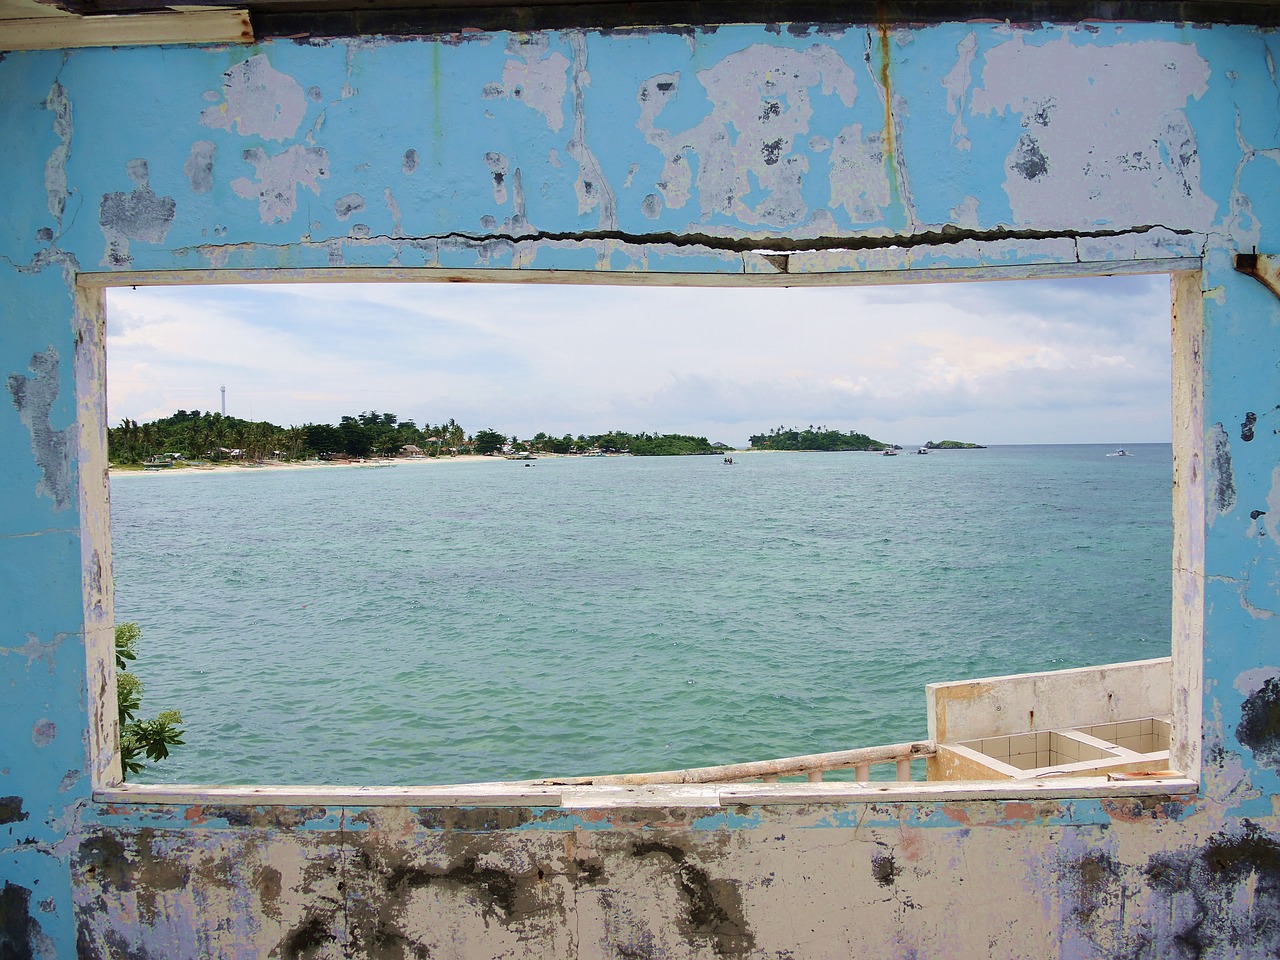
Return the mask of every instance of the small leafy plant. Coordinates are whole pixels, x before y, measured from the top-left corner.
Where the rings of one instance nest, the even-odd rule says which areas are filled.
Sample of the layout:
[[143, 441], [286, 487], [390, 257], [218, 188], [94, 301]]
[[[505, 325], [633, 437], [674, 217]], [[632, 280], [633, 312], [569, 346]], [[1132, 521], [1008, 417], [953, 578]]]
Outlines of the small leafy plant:
[[154, 763], [169, 757], [169, 747], [183, 744], [182, 716], [179, 710], [165, 710], [153, 718], [138, 718], [144, 685], [135, 674], [128, 672], [128, 665], [137, 659], [136, 645], [141, 635], [141, 630], [137, 623], [127, 622], [115, 627], [115, 655], [117, 674], [117, 694], [119, 714], [119, 730], [122, 771], [125, 776], [141, 772], [147, 766], [142, 757]]

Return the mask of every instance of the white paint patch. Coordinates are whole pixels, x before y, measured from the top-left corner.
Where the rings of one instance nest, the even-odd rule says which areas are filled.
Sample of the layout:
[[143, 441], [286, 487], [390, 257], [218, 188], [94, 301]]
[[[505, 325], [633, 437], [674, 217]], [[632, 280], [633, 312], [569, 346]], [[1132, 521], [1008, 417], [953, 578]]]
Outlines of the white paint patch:
[[1210, 68], [1190, 44], [1151, 41], [1102, 47], [1078, 47], [1066, 37], [1037, 47], [1016, 36], [986, 53], [981, 87], [973, 91], [970, 108], [973, 115], [1020, 113], [1025, 131], [1006, 161], [1005, 187], [1017, 223], [1085, 228], [1100, 223], [1208, 228], [1217, 206], [1200, 188], [1200, 164], [1194, 132], [1183, 111], [1188, 99], [1201, 97], [1206, 91]]
[[882, 137], [879, 133], [864, 138], [861, 125], [854, 123], [845, 128], [836, 138], [831, 151], [830, 204], [832, 208], [843, 206], [854, 224], [877, 223], [883, 221], [883, 210], [890, 203], [891, 189], [885, 167]]
[[60, 224], [68, 195], [66, 165], [69, 158], [73, 128], [71, 104], [65, 89], [59, 82], [55, 81], [45, 101], [44, 107], [53, 113], [53, 130], [59, 141], [46, 162], [44, 177], [48, 208], [52, 215]]
[[1263, 687], [1268, 680], [1280, 678], [1280, 668], [1269, 666], [1263, 666], [1245, 671], [1238, 675], [1233, 683], [1234, 689], [1246, 698], [1255, 694]]
[[977, 38], [975, 33], [970, 33], [957, 44], [957, 64], [943, 77], [941, 82], [947, 93], [947, 110], [956, 118], [952, 126], [952, 143], [958, 150], [969, 150], [971, 146], [964, 121], [964, 100], [972, 81], [971, 72], [977, 48]]
[[1280, 544], [1280, 464], [1272, 471], [1271, 486], [1266, 499], [1267, 507], [1264, 523], [1268, 535], [1271, 539], [1272, 544]]
[[[713, 106], [711, 113], [691, 130], [673, 133], [656, 125], [663, 108], [679, 94], [680, 74], [657, 74], [643, 83], [637, 93], [642, 108], [638, 127], [648, 143], [663, 152], [666, 162], [657, 187], [667, 207], [678, 209], [688, 203], [695, 185], [691, 160], [697, 163], [696, 185], [703, 221], [725, 214], [744, 224], [790, 228], [806, 223], [810, 214], [801, 193], [802, 177], [808, 171], [809, 157], [792, 152], [798, 138], [809, 132], [813, 113], [810, 91], [816, 87], [825, 95], [836, 94], [845, 107], [853, 107], [858, 92], [854, 72], [834, 49], [819, 45], [798, 51], [757, 43], [696, 74]], [[876, 180], [862, 181], [879, 149], [878, 137], [864, 139], [858, 125], [849, 125], [842, 134], [845, 143], [834, 146], [831, 171], [833, 206], [844, 205], [855, 218], [864, 217], [887, 192]], [[765, 196], [752, 204], [746, 198], [759, 190]]]
[[618, 226], [615, 194], [595, 154], [586, 143], [585, 88], [590, 85], [585, 37], [580, 31], [568, 35], [573, 50], [572, 75], [573, 133], [565, 149], [580, 167], [574, 189], [578, 198], [578, 211], [580, 215], [599, 207], [599, 230], [616, 230]]
[[275, 70], [270, 64], [265, 54], [258, 54], [224, 72], [223, 103], [202, 110], [200, 122], [207, 127], [229, 130], [234, 126], [240, 136], [260, 136], [269, 140], [283, 141], [295, 135], [306, 111], [305, 94], [300, 84], [290, 76]]
[[976, 229], [980, 226], [978, 216], [979, 200], [971, 195], [967, 195], [962, 202], [949, 210], [950, 221], [961, 228]]
[[553, 132], [559, 132], [564, 124], [564, 99], [568, 89], [570, 62], [562, 53], [549, 51], [549, 39], [543, 34], [513, 36], [506, 51], [514, 57], [504, 63], [501, 87], [491, 92], [487, 90], [486, 95], [497, 95], [516, 100], [541, 114]]
[[244, 152], [244, 159], [255, 167], [257, 182], [244, 177], [238, 178], [230, 184], [234, 192], [244, 199], [258, 199], [262, 223], [288, 222], [297, 208], [297, 185], [305, 185], [319, 196], [319, 181], [328, 177], [328, 153], [322, 148], [295, 145], [271, 158], [260, 148], [252, 148]]

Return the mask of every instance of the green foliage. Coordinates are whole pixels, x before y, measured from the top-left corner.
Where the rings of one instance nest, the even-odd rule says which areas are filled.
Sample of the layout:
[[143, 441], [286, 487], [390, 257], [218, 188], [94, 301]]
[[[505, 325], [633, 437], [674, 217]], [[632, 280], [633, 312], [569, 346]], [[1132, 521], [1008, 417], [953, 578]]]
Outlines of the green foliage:
[[753, 448], [764, 450], [810, 451], [861, 451], [882, 449], [888, 445], [864, 434], [851, 431], [844, 433], [824, 427], [814, 428], [811, 424], [807, 430], [790, 429], [780, 426], [767, 433], [750, 436], [750, 443]]
[[506, 443], [506, 436], [494, 430], [490, 429], [479, 431], [474, 437], [474, 452], [483, 455], [489, 455], [500, 451]]
[[165, 710], [153, 718], [138, 717], [144, 687], [142, 682], [135, 674], [128, 672], [128, 665], [137, 659], [136, 645], [141, 635], [140, 626], [131, 622], [118, 625], [115, 631], [115, 654], [117, 673], [117, 693], [120, 747], [122, 771], [125, 776], [141, 772], [146, 766], [141, 756], [154, 763], [169, 757], [169, 747], [183, 744], [182, 716], [178, 710]]
[[[339, 457], [396, 456], [404, 446], [415, 445], [431, 457], [466, 452], [489, 454], [502, 450], [509, 438], [495, 429], [482, 430], [470, 437], [454, 419], [435, 425], [426, 422], [420, 429], [413, 420], [400, 420], [394, 413], [371, 411], [341, 417], [338, 424], [310, 424], [287, 428], [264, 422], [255, 423], [216, 413], [180, 410], [172, 416], [143, 425], [129, 419], [108, 430], [110, 458], [116, 464], [139, 464], [157, 458], [181, 455], [177, 461], [242, 459], [247, 460]], [[555, 437], [540, 431], [526, 444], [511, 436], [511, 449], [563, 454], [583, 453], [594, 448], [608, 453], [630, 453], [637, 456], [660, 456], [720, 453], [728, 447], [711, 445], [706, 438], [679, 434], [630, 433], [617, 430], [602, 434]]]
[[925, 447], [929, 449], [985, 449], [985, 447], [976, 443], [951, 440], [946, 440], [939, 442], [930, 441], [926, 442]]
[[710, 444], [707, 438], [676, 434], [653, 435], [643, 433], [630, 437], [629, 449], [633, 456], [666, 456], [714, 454], [722, 452]]

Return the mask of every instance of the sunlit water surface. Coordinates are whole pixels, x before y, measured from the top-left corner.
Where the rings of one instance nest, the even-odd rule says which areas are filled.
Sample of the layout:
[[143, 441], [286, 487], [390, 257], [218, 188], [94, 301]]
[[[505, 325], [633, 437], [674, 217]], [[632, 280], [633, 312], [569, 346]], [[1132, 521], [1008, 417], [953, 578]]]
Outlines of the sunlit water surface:
[[169, 761], [134, 779], [165, 782], [422, 784], [678, 768], [844, 749], [925, 737], [924, 683], [1163, 656], [1170, 652], [1171, 447], [1143, 444], [1121, 459], [1099, 446], [1005, 447], [889, 458], [868, 454], [744, 454], [730, 467], [718, 458], [570, 458], [273, 471], [244, 469], [111, 479], [117, 621], [139, 622], [146, 710], [180, 707], [188, 736]]

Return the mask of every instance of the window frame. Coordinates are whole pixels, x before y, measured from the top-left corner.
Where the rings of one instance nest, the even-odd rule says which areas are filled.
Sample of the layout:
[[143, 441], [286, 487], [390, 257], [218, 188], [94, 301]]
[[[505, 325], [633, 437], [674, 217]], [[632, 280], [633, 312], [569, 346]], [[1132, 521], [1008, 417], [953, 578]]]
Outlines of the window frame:
[[[188, 804], [418, 806], [471, 806], [529, 808], [671, 807], [712, 808], [744, 805], [1146, 797], [1182, 797], [1200, 790], [1203, 708], [1204, 555], [1205, 519], [1202, 338], [1203, 321], [1201, 257], [1181, 257], [1072, 263], [1033, 263], [978, 267], [934, 267], [818, 273], [671, 274], [497, 269], [448, 270], [439, 268], [215, 269], [78, 274], [75, 287], [76, 379], [82, 570], [92, 799], [103, 804]], [[1173, 489], [1172, 730], [1170, 761], [1181, 777], [1110, 782], [1096, 778], [1049, 778], [1019, 781], [985, 781], [674, 784], [640, 786], [495, 784], [464, 784], [422, 787], [141, 784], [123, 782], [118, 747], [106, 407], [105, 290], [116, 286], [362, 282], [465, 282], [712, 286], [883, 285], [1104, 276], [1135, 274], [1170, 274], [1174, 485]]]

